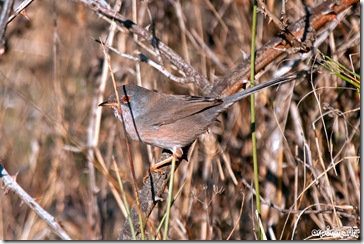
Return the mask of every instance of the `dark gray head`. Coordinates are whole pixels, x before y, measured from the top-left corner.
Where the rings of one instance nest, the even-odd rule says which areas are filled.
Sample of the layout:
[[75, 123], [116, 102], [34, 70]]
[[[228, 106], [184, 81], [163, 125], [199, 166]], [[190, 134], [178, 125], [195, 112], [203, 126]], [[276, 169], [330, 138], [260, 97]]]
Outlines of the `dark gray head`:
[[[141, 107], [144, 103], [148, 103], [148, 97], [150, 93], [154, 93], [154, 92], [139, 86], [132, 84], [126, 84], [128, 85], [124, 85], [117, 87], [118, 96], [120, 103], [121, 106], [126, 105], [129, 103], [133, 106], [139, 104]], [[107, 101], [101, 103], [99, 106], [106, 106], [117, 107], [118, 103], [116, 94], [114, 94], [109, 97]]]

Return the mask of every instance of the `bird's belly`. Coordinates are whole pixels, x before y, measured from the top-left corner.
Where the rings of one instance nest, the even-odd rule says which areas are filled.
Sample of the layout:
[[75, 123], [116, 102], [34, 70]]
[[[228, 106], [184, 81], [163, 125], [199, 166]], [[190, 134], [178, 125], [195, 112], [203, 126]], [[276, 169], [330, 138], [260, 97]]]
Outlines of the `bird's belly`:
[[173, 150], [174, 147], [178, 148], [182, 148], [186, 146], [191, 144], [199, 135], [205, 132], [206, 128], [202, 128], [201, 125], [193, 125], [187, 123], [183, 123], [183, 121], [177, 121], [177, 122], [170, 124], [158, 126], [153, 126], [147, 131], [142, 129], [141, 138], [145, 143], [154, 145], [166, 149]]

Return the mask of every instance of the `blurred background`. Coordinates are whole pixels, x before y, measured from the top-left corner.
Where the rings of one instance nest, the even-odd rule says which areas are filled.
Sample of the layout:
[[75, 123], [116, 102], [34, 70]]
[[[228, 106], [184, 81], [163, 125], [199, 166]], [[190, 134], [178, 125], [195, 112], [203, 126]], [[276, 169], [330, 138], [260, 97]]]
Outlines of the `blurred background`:
[[[67, 233], [74, 239], [116, 239], [125, 220], [109, 178], [96, 166], [94, 185], [90, 185], [90, 166], [87, 159], [92, 116], [97, 107], [93, 103], [101, 77], [104, 58], [103, 48], [95, 39], [107, 41], [110, 34], [109, 23], [77, 1], [46, 1], [33, 1], [23, 14], [16, 17], [8, 26], [6, 32], [6, 51], [0, 57], [0, 160], [9, 173], [17, 176], [16, 180], [32, 197], [61, 223]], [[311, 230], [349, 226], [360, 226], [360, 172], [359, 157], [360, 135], [360, 98], [357, 88], [320, 66], [311, 76], [297, 82], [291, 94], [279, 94], [278, 88], [266, 89], [256, 95], [256, 126], [258, 146], [259, 177], [262, 197], [275, 206], [262, 205], [262, 224], [267, 231], [268, 239], [302, 239], [311, 237]], [[169, 239], [256, 240], [255, 196], [249, 186], [253, 186], [252, 145], [250, 130], [250, 99], [246, 99], [231, 107], [197, 142], [193, 150], [191, 160], [180, 165], [175, 174], [175, 190], [182, 189], [172, 209]], [[135, 1], [136, 11], [133, 16], [132, 1], [122, 1], [121, 14], [150, 30], [153, 21], [157, 37], [181, 56], [212, 83], [220, 78], [250, 54], [252, 1], [180, 1], [161, 1]], [[134, 197], [123, 128], [110, 109], [104, 108], [97, 142], [93, 164], [98, 165], [102, 158], [110, 175], [116, 180], [113, 157], [127, 193], [129, 205], [133, 203]], [[14, 194], [0, 191], [0, 238], [7, 240], [58, 239], [47, 225]], [[348, 11], [337, 27], [319, 47], [320, 51], [354, 72], [360, 72], [360, 22], [359, 5]], [[140, 75], [142, 86], [167, 93], [200, 95], [201, 91], [194, 84], [178, 85], [147, 64], [133, 61], [111, 53], [110, 59], [113, 72], [118, 84], [137, 83]], [[151, 163], [158, 158], [161, 150], [130, 140], [138, 187], [142, 187], [144, 177]], [[157, 61], [145, 48], [135, 43], [135, 37], [126, 30], [116, 31], [113, 47], [126, 54], [135, 55], [140, 52]], [[280, 128], [281, 142], [272, 157], [274, 139], [269, 138], [277, 124], [275, 103], [277, 99], [287, 99], [285, 128]], [[264, 14], [258, 14], [257, 49], [279, 32]], [[267, 67], [258, 82], [265, 82], [284, 64], [301, 58], [301, 53], [282, 57]], [[306, 14], [303, 2], [296, 0], [286, 3], [288, 21], [292, 23]], [[153, 233], [164, 214], [164, 201], [154, 209], [148, 225], [148, 232]], [[267, 1], [275, 16], [280, 16], [281, 1]], [[112, 81], [109, 75], [105, 92], [105, 100], [113, 91]], [[296, 69], [312, 66], [317, 56], [313, 55]], [[175, 75], [182, 75], [166, 61], [163, 65]], [[305, 1], [308, 7], [318, 6], [318, 1]], [[300, 214], [306, 208], [314, 212]], [[143, 40], [138, 40], [144, 45], [151, 46]]]

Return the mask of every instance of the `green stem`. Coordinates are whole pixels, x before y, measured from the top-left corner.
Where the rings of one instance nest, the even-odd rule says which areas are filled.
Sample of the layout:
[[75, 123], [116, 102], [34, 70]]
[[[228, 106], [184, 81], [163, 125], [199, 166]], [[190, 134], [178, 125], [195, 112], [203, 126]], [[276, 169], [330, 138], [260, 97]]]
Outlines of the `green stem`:
[[169, 225], [170, 215], [170, 211], [172, 203], [173, 190], [174, 174], [176, 163], [176, 158], [174, 154], [173, 157], [171, 168], [170, 178], [168, 194], [167, 207], [166, 214], [165, 227], [163, 236], [163, 240], [167, 240]]
[[[259, 182], [259, 175], [257, 157], [256, 132], [255, 134], [255, 96], [253, 93], [251, 96], [251, 127], [252, 133], [253, 155], [254, 177], [254, 178], [256, 194], [256, 202], [257, 210], [260, 217], [261, 211], [260, 197]], [[250, 79], [252, 87], [254, 85], [255, 71], [255, 44], [256, 36], [257, 14], [257, 2], [258, 1], [254, 0], [253, 12], [252, 25], [252, 31], [251, 54], [251, 74]], [[262, 240], [263, 236], [261, 231], [259, 227], [258, 228], [258, 235], [260, 240]]]

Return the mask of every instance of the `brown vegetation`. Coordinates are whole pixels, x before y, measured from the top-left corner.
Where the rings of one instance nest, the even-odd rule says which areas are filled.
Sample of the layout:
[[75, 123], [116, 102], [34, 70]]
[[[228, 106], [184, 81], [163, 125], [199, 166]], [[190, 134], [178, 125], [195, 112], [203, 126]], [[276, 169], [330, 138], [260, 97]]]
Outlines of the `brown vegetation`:
[[[217, 96], [236, 92], [249, 76], [249, 60], [244, 59], [250, 54], [251, 36], [252, 1], [123, 1], [119, 14], [137, 24], [132, 30], [121, 20], [89, 4], [86, 0], [64, 1], [33, 1], [32, 3], [8, 24], [5, 34], [5, 51], [0, 58], [0, 161], [11, 175], [17, 174], [16, 182], [57, 220], [72, 239], [95, 239], [112, 240], [125, 235], [123, 225], [128, 222], [123, 212], [117, 175], [121, 177], [129, 206], [135, 202], [133, 182], [123, 127], [110, 110], [100, 108], [96, 105], [114, 91], [105, 52], [110, 52], [110, 65], [118, 84], [137, 83], [145, 87], [167, 93]], [[257, 28], [257, 71], [256, 82], [260, 83], [270, 79], [286, 66], [294, 73], [305, 70], [307, 75], [287, 85], [264, 90], [256, 94], [255, 126], [258, 149], [259, 178], [262, 207], [260, 219], [268, 239], [313, 239], [312, 230], [360, 228], [360, 95], [355, 85], [359, 78], [350, 77], [354, 85], [335, 75], [339, 63], [355, 73], [360, 71], [360, 18], [358, 1], [342, 0], [341, 5], [327, 4], [331, 12], [309, 12], [321, 4], [314, 1], [305, 1], [310, 8], [306, 9], [302, 1], [288, 1], [285, 6], [286, 16], [282, 22], [291, 27], [285, 34], [269, 19], [281, 15], [281, 1], [266, 1], [267, 7], [272, 13], [260, 6]], [[256, 213], [252, 152], [250, 98], [231, 106], [191, 148], [189, 161], [181, 161], [174, 175], [174, 194], [181, 190], [172, 207], [168, 239], [245, 240], [258, 239], [258, 219]], [[8, 240], [60, 239], [16, 194], [5, 190], [1, 192], [0, 238]], [[146, 189], [143, 180], [150, 165], [160, 158], [161, 150], [129, 139], [138, 189]], [[148, 239], [161, 238], [161, 234], [154, 234], [165, 212], [165, 201], [158, 201], [156, 205], [147, 205], [151, 212], [146, 225]], [[107, 43], [122, 53], [138, 58], [143, 54], [165, 68], [182, 82], [176, 83], [148, 64], [115, 54], [95, 40]], [[313, 38], [314, 47], [304, 40], [295, 39], [299, 19], [304, 20], [308, 13], [312, 16]], [[157, 37], [167, 49], [158, 50], [143, 38], [143, 30], [150, 37]], [[168, 178], [156, 175], [155, 183], [160, 183], [161, 194]], [[358, 239], [353, 235], [346, 237], [325, 236], [326, 239]], [[173, 51], [182, 58], [179, 64], [167, 48]], [[116, 31], [110, 28], [111, 16], [117, 24]], [[331, 72], [319, 64], [325, 62], [333, 67]], [[148, 203], [149, 198], [141, 192], [139, 197]], [[99, 85], [106, 81], [105, 92]], [[157, 198], [166, 199], [167, 191]], [[349, 77], [349, 73], [339, 72], [343, 76]], [[97, 119], [102, 114], [100, 127]], [[133, 15], [133, 3], [137, 9]], [[328, 61], [327, 56], [337, 62]]]

